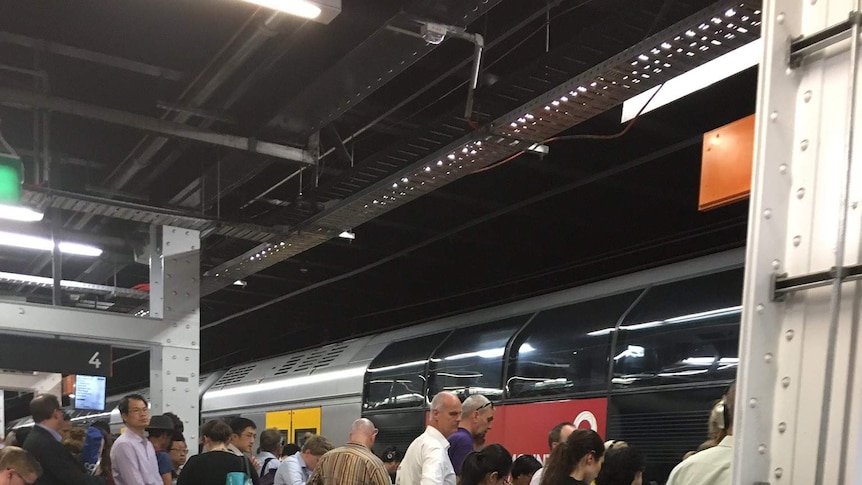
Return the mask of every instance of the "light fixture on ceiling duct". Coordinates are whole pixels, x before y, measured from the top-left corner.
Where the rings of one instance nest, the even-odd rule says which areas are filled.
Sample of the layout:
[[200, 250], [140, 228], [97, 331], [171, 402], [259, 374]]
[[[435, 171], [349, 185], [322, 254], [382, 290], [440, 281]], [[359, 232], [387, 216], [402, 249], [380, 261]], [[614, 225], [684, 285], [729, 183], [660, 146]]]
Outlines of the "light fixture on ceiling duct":
[[350, 240], [354, 240], [356, 237], [355, 233], [346, 230], [339, 234], [339, 237], [345, 239]]
[[246, 2], [254, 4], [281, 12], [327, 24], [333, 20], [341, 11], [341, 0], [243, 0]]
[[0, 153], [0, 219], [12, 220], [22, 222], [34, 222], [42, 220], [43, 214], [27, 207], [20, 205], [21, 189], [24, 172], [23, 165], [20, 158], [0, 134], [0, 144], [5, 149], [5, 153]]
[[[15, 233], [0, 231], [0, 245], [27, 249], [47, 251], [52, 251], [54, 246], [52, 239]], [[83, 256], [96, 257], [102, 255], [102, 249], [93, 246], [72, 242], [62, 241], [56, 244], [61, 253]]]

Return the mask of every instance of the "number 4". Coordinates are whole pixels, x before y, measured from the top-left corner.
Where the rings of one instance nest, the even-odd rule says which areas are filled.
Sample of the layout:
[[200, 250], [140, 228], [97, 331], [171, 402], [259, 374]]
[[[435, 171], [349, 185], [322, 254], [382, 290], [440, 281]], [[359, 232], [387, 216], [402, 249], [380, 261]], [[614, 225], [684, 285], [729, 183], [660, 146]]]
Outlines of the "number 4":
[[88, 363], [92, 365], [97, 369], [99, 369], [101, 365], [101, 362], [99, 358], [100, 352], [95, 352], [91, 358], [89, 359]]

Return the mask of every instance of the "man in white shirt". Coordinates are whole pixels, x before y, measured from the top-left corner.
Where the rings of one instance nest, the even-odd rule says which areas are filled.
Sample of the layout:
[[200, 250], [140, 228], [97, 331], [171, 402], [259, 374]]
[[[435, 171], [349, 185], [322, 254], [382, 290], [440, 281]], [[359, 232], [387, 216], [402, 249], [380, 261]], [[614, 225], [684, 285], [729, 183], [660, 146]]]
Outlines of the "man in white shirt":
[[300, 452], [286, 458], [278, 468], [275, 477], [274, 485], [305, 485], [311, 476], [320, 458], [325, 454], [333, 449], [332, 444], [325, 438], [321, 436], [315, 435], [306, 440]]
[[[566, 441], [569, 436], [576, 428], [572, 423], [564, 422], [558, 424], [549, 432], [548, 439], [549, 449], [551, 453], [560, 444]], [[544, 468], [541, 468], [535, 472], [530, 481], [530, 485], [540, 485]], [[544, 466], [547, 466], [547, 460], [550, 455], [546, 455]]]
[[720, 403], [722, 417], [719, 421], [719, 429], [727, 429], [727, 435], [715, 446], [699, 452], [680, 463], [672, 471], [666, 485], [730, 485], [732, 474], [733, 446], [733, 417], [735, 393], [735, 382], [730, 387]]
[[398, 469], [396, 480], [396, 485], [456, 485], [456, 478], [454, 469], [448, 455], [449, 442], [448, 437], [457, 431], [460, 421], [462, 408], [460, 399], [452, 393], [442, 392], [432, 398], [429, 422], [425, 432], [418, 437], [410, 444]]

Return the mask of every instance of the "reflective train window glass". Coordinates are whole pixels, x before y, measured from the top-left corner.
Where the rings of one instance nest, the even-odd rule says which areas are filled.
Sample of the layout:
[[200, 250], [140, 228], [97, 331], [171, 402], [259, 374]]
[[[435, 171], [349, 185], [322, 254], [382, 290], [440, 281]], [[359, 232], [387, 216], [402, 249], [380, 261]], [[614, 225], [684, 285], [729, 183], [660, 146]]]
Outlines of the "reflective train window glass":
[[516, 398], [558, 395], [607, 389], [608, 359], [610, 344], [610, 335], [617, 322], [639, 293], [635, 291], [548, 310], [540, 312], [515, 341], [511, 351], [508, 377], [506, 385], [509, 396]]
[[742, 270], [738, 269], [668, 284], [651, 288], [622, 324], [614, 354], [614, 370], [613, 383], [615, 388], [625, 388], [735, 379], [738, 362], [738, 348], [742, 290]]
[[426, 364], [431, 353], [444, 339], [448, 332], [436, 334], [397, 342], [388, 345], [372, 362], [365, 375], [363, 402], [363, 410], [374, 410], [413, 407], [420, 407], [425, 404], [424, 395], [426, 385], [425, 378]]
[[432, 357], [429, 388], [429, 397], [443, 390], [464, 394], [480, 393], [492, 400], [502, 399], [502, 363], [504, 351], [508, 341], [517, 329], [527, 320], [527, 316], [523, 315], [454, 331], [451, 335]]

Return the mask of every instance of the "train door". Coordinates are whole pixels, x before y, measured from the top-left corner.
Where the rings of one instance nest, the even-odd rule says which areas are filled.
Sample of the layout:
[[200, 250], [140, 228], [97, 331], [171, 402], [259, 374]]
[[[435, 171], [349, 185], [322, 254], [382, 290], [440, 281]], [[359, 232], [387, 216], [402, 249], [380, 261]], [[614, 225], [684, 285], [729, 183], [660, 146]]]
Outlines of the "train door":
[[321, 407], [315, 407], [313, 408], [307, 408], [270, 412], [266, 413], [266, 428], [276, 428], [281, 432], [285, 443], [294, 443], [301, 448], [308, 436], [320, 433], [321, 425]]

